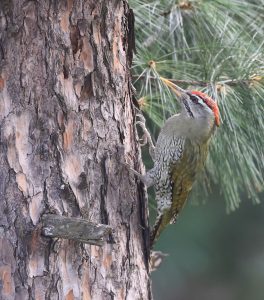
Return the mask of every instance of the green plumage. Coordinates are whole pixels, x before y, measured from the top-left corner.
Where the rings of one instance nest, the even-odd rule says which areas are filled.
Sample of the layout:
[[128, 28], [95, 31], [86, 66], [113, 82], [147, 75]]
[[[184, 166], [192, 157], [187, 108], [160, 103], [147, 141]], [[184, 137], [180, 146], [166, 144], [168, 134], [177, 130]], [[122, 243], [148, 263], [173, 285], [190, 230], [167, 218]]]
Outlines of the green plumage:
[[190, 192], [197, 175], [204, 165], [208, 153], [209, 139], [205, 142], [201, 144], [196, 142], [192, 142], [187, 138], [184, 144], [184, 150], [180, 159], [176, 162], [171, 164], [170, 168], [169, 177], [172, 192], [171, 195], [171, 206], [163, 210], [162, 207], [158, 207], [161, 212], [160, 216], [158, 216], [152, 232], [151, 239], [152, 245], [156, 241], [161, 233], [167, 225], [175, 222], [178, 215], [187, 201], [188, 195]]

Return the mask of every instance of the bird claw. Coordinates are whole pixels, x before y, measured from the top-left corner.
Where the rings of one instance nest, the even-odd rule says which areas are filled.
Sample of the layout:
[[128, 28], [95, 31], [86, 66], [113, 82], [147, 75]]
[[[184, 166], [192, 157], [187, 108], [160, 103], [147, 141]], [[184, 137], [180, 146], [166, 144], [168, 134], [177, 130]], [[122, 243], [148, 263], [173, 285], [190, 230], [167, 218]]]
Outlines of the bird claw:
[[136, 119], [137, 117], [141, 123], [142, 122], [145, 126], [146, 120], [142, 113], [137, 113], [136, 115]]
[[148, 144], [149, 144], [149, 150], [150, 156], [154, 159], [155, 146], [154, 145], [150, 134], [146, 127], [146, 121], [143, 115], [142, 114], [138, 114], [135, 116], [139, 119], [134, 123], [139, 126], [143, 132], [143, 134], [139, 141], [140, 141], [140, 146], [142, 147]]
[[129, 163], [123, 161], [122, 163], [127, 169], [130, 173], [138, 177], [141, 177], [142, 175], [131, 167]]
[[139, 143], [142, 148], [144, 146], [147, 145], [148, 141], [148, 137], [146, 133], [144, 133], [142, 137], [139, 139]]

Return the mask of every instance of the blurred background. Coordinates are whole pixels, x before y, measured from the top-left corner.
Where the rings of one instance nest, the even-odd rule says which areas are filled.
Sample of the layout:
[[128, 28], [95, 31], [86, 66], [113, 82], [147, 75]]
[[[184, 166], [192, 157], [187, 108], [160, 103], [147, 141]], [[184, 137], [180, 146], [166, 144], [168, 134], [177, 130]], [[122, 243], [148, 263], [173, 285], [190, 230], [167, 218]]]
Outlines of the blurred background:
[[[133, 83], [137, 91], [135, 96], [139, 107], [147, 120], [147, 125], [155, 140], [165, 120], [179, 109], [175, 98], [160, 80], [161, 76], [170, 79], [182, 88], [200, 90], [210, 95], [218, 104], [221, 116], [221, 125], [213, 137], [205, 171], [200, 177], [175, 225], [170, 225], [162, 234], [156, 245], [156, 249], [168, 254], [160, 268], [152, 274], [153, 281], [154, 299], [181, 300], [264, 300], [264, 116], [264, 0], [128, 0], [135, 16], [135, 30], [136, 52], [134, 56], [132, 69]], [[156, 206], [154, 193], [150, 191], [149, 196], [151, 219], [153, 224]], [[143, 160], [148, 170], [152, 165], [145, 147], [143, 148]]]
[[[205, 205], [194, 205], [189, 201], [180, 216], [176, 224], [168, 226], [157, 243], [155, 249], [169, 254], [158, 269], [152, 273], [154, 299], [183, 300], [262, 300], [264, 296], [264, 203], [254, 205], [245, 198], [240, 208], [233, 213], [227, 214], [224, 202], [216, 191]], [[264, 193], [260, 198], [264, 201]], [[192, 193], [192, 198], [196, 196]]]

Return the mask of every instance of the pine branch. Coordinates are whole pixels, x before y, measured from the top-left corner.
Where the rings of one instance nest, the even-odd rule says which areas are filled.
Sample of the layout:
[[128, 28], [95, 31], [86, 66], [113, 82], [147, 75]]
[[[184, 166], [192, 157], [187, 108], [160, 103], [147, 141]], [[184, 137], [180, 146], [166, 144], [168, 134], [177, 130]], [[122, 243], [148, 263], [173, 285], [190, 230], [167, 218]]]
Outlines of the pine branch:
[[[244, 85], [248, 85], [248, 86], [254, 83], [255, 82], [259, 82], [263, 80], [262, 76], [255, 75], [247, 79], [231, 79], [220, 81], [214, 83], [206, 81], [194, 80], [186, 80], [168, 79], [172, 82], [176, 84], [183, 84], [197, 86], [205, 87], [214, 84], [218, 87], [219, 85], [219, 89], [223, 84], [230, 86]], [[138, 80], [142, 80], [147, 76], [144, 74], [140, 76], [136, 75], [133, 75], [132, 78]], [[157, 77], [152, 76], [148, 76], [148, 79], [157, 80]]]
[[[148, 117], [149, 124], [154, 135], [156, 126], [161, 126], [166, 118], [177, 112], [177, 101], [159, 79], [160, 75], [167, 78], [175, 78], [170, 81], [183, 87], [194, 86], [200, 87], [203, 91], [214, 97], [219, 103], [222, 123], [211, 145], [210, 156], [207, 162], [207, 178], [212, 184], [217, 184], [227, 205], [227, 210], [233, 210], [239, 206], [241, 193], [246, 194], [257, 204], [259, 200], [259, 191], [264, 190], [264, 143], [263, 139], [264, 123], [263, 119], [264, 109], [264, 55], [263, 26], [264, 6], [257, 1], [247, 0], [235, 1], [217, 0], [213, 1], [209, 0], [200, 1], [196, 0], [151, 0], [147, 1], [137, 0], [129, 0], [135, 12], [136, 24], [137, 55], [134, 57], [133, 72], [134, 83], [138, 91], [140, 107]], [[210, 196], [210, 187], [203, 179], [198, 186], [201, 197]]]

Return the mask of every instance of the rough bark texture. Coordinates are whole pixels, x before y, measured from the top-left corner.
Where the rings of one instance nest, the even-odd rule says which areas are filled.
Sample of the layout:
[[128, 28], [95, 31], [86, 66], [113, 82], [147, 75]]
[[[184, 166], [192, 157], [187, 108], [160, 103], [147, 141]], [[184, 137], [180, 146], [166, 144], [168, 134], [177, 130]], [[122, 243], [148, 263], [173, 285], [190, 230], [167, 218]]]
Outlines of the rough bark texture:
[[[0, 299], [151, 299], [148, 271], [147, 221], [144, 189], [137, 184], [120, 162], [127, 156], [139, 166], [140, 162], [133, 124], [133, 112], [131, 102], [129, 67], [131, 60], [132, 34], [129, 11], [126, 1], [116, 0], [107, 1], [89, 0], [48, 0], [42, 1], [0, 0], [0, 120], [1, 127], [0, 170]], [[91, 222], [106, 224], [115, 229], [102, 247], [88, 245], [73, 240], [49, 238], [42, 235], [42, 216], [47, 213], [83, 218]]]

